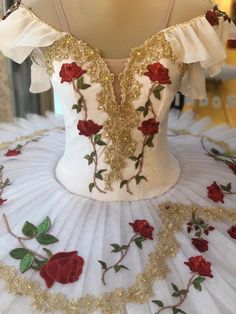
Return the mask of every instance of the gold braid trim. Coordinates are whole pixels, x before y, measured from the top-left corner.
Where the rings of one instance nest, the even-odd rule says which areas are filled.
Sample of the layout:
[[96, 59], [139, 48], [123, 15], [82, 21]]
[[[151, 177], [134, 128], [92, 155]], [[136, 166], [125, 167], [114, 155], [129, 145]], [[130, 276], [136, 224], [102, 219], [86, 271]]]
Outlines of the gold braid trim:
[[227, 209], [220, 207], [201, 207], [197, 205], [186, 205], [179, 203], [173, 203], [169, 202], [159, 205], [159, 213], [162, 223], [159, 232], [157, 233], [158, 243], [155, 251], [149, 254], [149, 260], [145, 268], [143, 273], [136, 275], [135, 283], [127, 289], [121, 288], [108, 293], [102, 294], [98, 297], [91, 295], [87, 295], [83, 297], [71, 300], [61, 293], [52, 293], [42, 289], [37, 282], [25, 278], [21, 275], [11, 266], [0, 264], [0, 279], [6, 282], [5, 288], [7, 292], [19, 295], [31, 297], [33, 306], [38, 310], [45, 312], [48, 311], [58, 311], [69, 314], [89, 314], [96, 310], [100, 310], [102, 314], [122, 313], [123, 307], [126, 303], [136, 303], [141, 304], [146, 303], [152, 295], [152, 289], [154, 282], [158, 279], [165, 279], [169, 271], [166, 261], [168, 257], [175, 257], [179, 250], [179, 245], [173, 233], [181, 231], [184, 224], [191, 220], [192, 214], [195, 211], [197, 215], [206, 220], [219, 222], [222, 221], [229, 221], [236, 225], [236, 209]]

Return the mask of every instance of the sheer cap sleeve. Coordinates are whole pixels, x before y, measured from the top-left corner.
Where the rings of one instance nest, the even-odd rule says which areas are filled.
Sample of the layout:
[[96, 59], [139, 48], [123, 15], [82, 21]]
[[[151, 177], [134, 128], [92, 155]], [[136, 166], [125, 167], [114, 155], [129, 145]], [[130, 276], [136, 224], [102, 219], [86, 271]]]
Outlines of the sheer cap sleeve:
[[14, 11], [4, 19], [0, 21], [0, 51], [7, 57], [20, 64], [30, 55], [32, 60], [31, 73], [31, 82], [30, 91], [33, 93], [38, 93], [50, 89], [51, 85], [49, 76], [46, 71], [46, 67], [43, 53], [40, 51], [40, 47], [45, 47], [49, 46], [54, 42], [64, 36], [64, 33], [57, 31], [52, 27], [32, 16], [30, 11], [23, 6], [19, 6], [19, 8]]
[[166, 39], [170, 42], [171, 46], [178, 61], [188, 64], [187, 70], [183, 78], [179, 91], [183, 94], [193, 99], [203, 99], [207, 97], [206, 92], [206, 87], [205, 82], [207, 73], [211, 77], [213, 77], [220, 73], [227, 57], [225, 45], [228, 39], [236, 39], [236, 24], [223, 12], [219, 11], [217, 5], [213, 9], [202, 16], [194, 19], [189, 22], [178, 25], [166, 31], [165, 34]]

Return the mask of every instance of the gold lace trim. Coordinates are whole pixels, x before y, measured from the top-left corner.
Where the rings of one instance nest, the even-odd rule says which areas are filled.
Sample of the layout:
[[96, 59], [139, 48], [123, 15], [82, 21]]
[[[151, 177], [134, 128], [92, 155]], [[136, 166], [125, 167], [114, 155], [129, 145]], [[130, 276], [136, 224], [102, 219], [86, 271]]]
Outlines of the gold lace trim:
[[14, 140], [0, 143], [0, 150], [6, 149], [7, 148], [11, 145], [17, 142], [28, 141], [28, 140], [32, 140], [40, 136], [42, 136], [51, 131], [56, 130], [60, 131], [64, 131], [66, 129], [63, 127], [54, 127], [56, 128], [48, 129], [43, 129], [35, 131], [35, 132], [28, 136], [20, 136], [15, 138]]
[[175, 257], [179, 249], [179, 245], [174, 235], [175, 232], [181, 231], [183, 225], [190, 220], [194, 211], [205, 220], [214, 221], [229, 221], [236, 225], [236, 209], [229, 210], [220, 207], [208, 208], [201, 207], [197, 205], [186, 205], [178, 203], [164, 203], [159, 206], [160, 216], [162, 223], [160, 230], [157, 234], [158, 240], [158, 244], [155, 252], [149, 254], [149, 260], [145, 268], [143, 273], [138, 274], [134, 284], [127, 289], [121, 288], [108, 293], [103, 294], [98, 297], [91, 295], [87, 295], [83, 297], [72, 300], [68, 299], [64, 294], [58, 293], [52, 293], [42, 289], [38, 283], [25, 278], [21, 275], [11, 266], [0, 264], [0, 279], [5, 281], [5, 288], [7, 292], [19, 295], [31, 297], [33, 306], [38, 310], [45, 312], [48, 311], [59, 311], [64, 313], [73, 314], [81, 313], [88, 314], [96, 310], [100, 310], [102, 314], [118, 313], [122, 313], [124, 304], [129, 303], [137, 303], [139, 304], [146, 303], [152, 295], [152, 287], [156, 279], [164, 279], [169, 271], [166, 261], [168, 257]]

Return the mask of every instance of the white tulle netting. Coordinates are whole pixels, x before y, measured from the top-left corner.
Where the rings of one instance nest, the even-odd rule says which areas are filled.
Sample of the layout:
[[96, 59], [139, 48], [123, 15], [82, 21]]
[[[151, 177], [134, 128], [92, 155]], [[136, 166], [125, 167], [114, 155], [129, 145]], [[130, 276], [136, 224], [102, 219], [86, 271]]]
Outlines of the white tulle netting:
[[[8, 200], [0, 208], [1, 214], [5, 213], [15, 234], [21, 234], [22, 226], [26, 220], [37, 224], [48, 215], [53, 222], [52, 232], [60, 241], [48, 247], [55, 253], [76, 250], [86, 261], [80, 279], [72, 284], [64, 285], [56, 283], [49, 290], [37, 271], [30, 270], [22, 275], [19, 270], [19, 262], [9, 257], [9, 251], [19, 246], [17, 240], [8, 233], [2, 218], [0, 222], [0, 276], [1, 280], [0, 312], [9, 314], [22, 313], [39, 313], [44, 310], [53, 313], [65, 312], [70, 313], [156, 313], [159, 308], [152, 300], [161, 300], [165, 304], [173, 304], [177, 301], [172, 295], [172, 283], [184, 288], [189, 279], [190, 270], [184, 264], [190, 256], [202, 255], [212, 263], [212, 271], [214, 278], [205, 280], [201, 292], [191, 288], [186, 299], [181, 306], [182, 310], [189, 314], [234, 314], [236, 310], [236, 269], [235, 265], [236, 251], [236, 241], [226, 232], [236, 220], [236, 194], [226, 195], [224, 203], [216, 204], [207, 197], [207, 187], [215, 181], [223, 185], [232, 184], [232, 190], [236, 190], [236, 176], [227, 165], [212, 158], [204, 151], [199, 134], [215, 140], [206, 144], [215, 147], [222, 142], [229, 145], [231, 149], [236, 150], [236, 129], [225, 125], [208, 128], [211, 122], [210, 117], [195, 121], [192, 111], [179, 116], [174, 110], [169, 115], [169, 145], [171, 152], [178, 161], [181, 168], [181, 175], [176, 185], [163, 196], [141, 201], [103, 202], [70, 193], [57, 181], [54, 173], [56, 165], [64, 150], [64, 122], [62, 116], [49, 112], [44, 116], [29, 114], [26, 119], [18, 118], [12, 123], [0, 123], [1, 163], [4, 167], [3, 175], [13, 183], [4, 190], [3, 198]], [[146, 240], [141, 251], [136, 245], [131, 247], [124, 261], [129, 270], [122, 270], [117, 273], [113, 271], [107, 273], [107, 286], [103, 285], [101, 279], [102, 270], [98, 260], [102, 260], [110, 264], [117, 260], [117, 254], [111, 253], [110, 243], [127, 243], [132, 235], [132, 229], [129, 223], [137, 219], [145, 219], [155, 228], [153, 240]], [[191, 244], [191, 237], [187, 232], [183, 215], [188, 215], [187, 208], [192, 205], [200, 207], [204, 217], [207, 221], [208, 213], [204, 216], [204, 208], [211, 208], [211, 213], [223, 212], [222, 219], [209, 222], [216, 229], [208, 235], [209, 247], [208, 251], [202, 254]], [[158, 263], [157, 248], [165, 243], [158, 233], [163, 227], [163, 214], [161, 210], [163, 203], [186, 208], [182, 215], [167, 218], [173, 223], [164, 226], [168, 235], [168, 228], [173, 229], [174, 239], [178, 242], [171, 244], [167, 239], [166, 246], [171, 252], [164, 253], [165, 259]], [[5, 157], [7, 149], [16, 147], [16, 137], [19, 143], [25, 143], [24, 136], [30, 136], [38, 141], [31, 141], [22, 149], [22, 154], [12, 157]], [[127, 297], [130, 286], [137, 290], [137, 296]], [[15, 271], [15, 279], [7, 280], [6, 271]], [[31, 242], [31, 248], [40, 252], [41, 245]], [[150, 280], [151, 284], [139, 280], [139, 276], [145, 272], [146, 280]], [[38, 283], [37, 288], [33, 285], [27, 290], [27, 286], [31, 282]], [[158, 267], [156, 278], [149, 278]], [[162, 312], [166, 314], [172, 313], [172, 308]], [[6, 268], [13, 265], [14, 270]], [[59, 300], [52, 299], [57, 295]], [[4, 286], [10, 291], [5, 292]], [[32, 299], [37, 311], [32, 305]]]

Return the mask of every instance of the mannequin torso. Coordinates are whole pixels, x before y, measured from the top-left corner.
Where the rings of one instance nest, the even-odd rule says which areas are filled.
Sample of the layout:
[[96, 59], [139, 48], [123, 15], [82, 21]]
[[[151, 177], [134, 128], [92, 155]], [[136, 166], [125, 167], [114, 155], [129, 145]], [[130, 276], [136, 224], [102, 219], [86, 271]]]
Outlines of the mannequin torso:
[[[127, 58], [131, 48], [142, 44], [145, 40], [165, 27], [164, 23], [164, 19], [168, 12], [170, 1], [164, 0], [137, 0], [133, 1], [119, 0], [100, 0], [95, 1], [89, 0], [85, 1], [79, 0], [61, 0], [69, 25], [70, 31], [76, 38], [81, 39], [86, 42], [91, 46], [100, 50], [103, 58], [118, 59]], [[189, 20], [206, 12], [207, 10], [212, 8], [213, 4], [211, 0], [185, 0], [183, 11], [183, 0], [176, 0], [168, 25], [169, 26], [181, 23]], [[53, 0], [24, 0], [23, 4], [31, 8], [36, 15], [44, 21], [58, 29], [61, 29], [55, 9]]]

